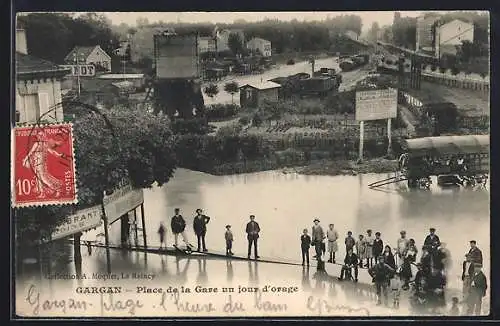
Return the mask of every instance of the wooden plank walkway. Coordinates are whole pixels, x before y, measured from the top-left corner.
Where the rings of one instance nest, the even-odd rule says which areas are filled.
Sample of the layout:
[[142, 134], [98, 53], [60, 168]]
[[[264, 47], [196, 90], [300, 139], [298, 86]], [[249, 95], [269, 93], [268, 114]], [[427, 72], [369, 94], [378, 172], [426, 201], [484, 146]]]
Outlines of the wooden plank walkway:
[[[123, 247], [119, 245], [110, 245], [109, 248], [113, 250], [122, 250], [155, 254], [163, 255], [178, 256], [189, 259], [191, 257], [198, 259], [198, 258], [219, 260], [223, 259], [230, 260], [244, 261], [285, 265], [294, 266], [303, 266], [297, 261], [281, 258], [260, 257], [259, 259], [249, 258], [246, 256], [230, 256], [220, 251], [210, 251], [206, 252], [194, 251], [190, 254], [186, 253], [171, 246], [167, 246], [165, 249], [157, 247], [150, 247], [144, 248], [143, 246], [131, 247]], [[368, 273], [368, 268], [360, 267], [358, 270], [358, 282], [354, 283], [359, 290], [373, 290], [374, 288], [371, 277]], [[325, 276], [329, 281], [340, 282], [338, 278], [340, 275], [343, 264], [339, 263], [331, 263], [325, 262]], [[462, 290], [455, 288], [447, 287], [445, 291], [447, 297], [450, 298], [454, 296], [461, 298], [462, 294]], [[105, 244], [95, 242], [90, 242], [91, 247], [106, 248]], [[317, 270], [317, 261], [313, 258], [308, 268]], [[412, 271], [414, 277], [416, 273], [416, 268], [414, 265]], [[88, 241], [82, 241], [81, 244], [86, 245]], [[353, 283], [344, 279], [343, 283]], [[67, 240], [72, 243], [74, 240]]]

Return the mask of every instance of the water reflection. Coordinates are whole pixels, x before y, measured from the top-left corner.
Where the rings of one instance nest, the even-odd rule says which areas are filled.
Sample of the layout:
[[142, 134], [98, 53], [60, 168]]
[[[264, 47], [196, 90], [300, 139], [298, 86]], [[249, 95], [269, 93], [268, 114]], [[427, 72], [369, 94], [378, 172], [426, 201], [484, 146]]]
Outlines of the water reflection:
[[197, 284], [204, 285], [206, 285], [208, 281], [208, 277], [206, 269], [206, 258], [204, 257], [198, 257], [196, 258], [198, 265], [198, 269]]
[[226, 271], [227, 271], [226, 275], [226, 279], [229, 284], [231, 284], [233, 280], [234, 276], [234, 272], [232, 262], [232, 260], [226, 260]]
[[249, 284], [252, 285], [258, 285], [259, 281], [259, 277], [258, 270], [259, 264], [255, 261], [248, 261], [247, 266], [248, 266], [249, 280]]

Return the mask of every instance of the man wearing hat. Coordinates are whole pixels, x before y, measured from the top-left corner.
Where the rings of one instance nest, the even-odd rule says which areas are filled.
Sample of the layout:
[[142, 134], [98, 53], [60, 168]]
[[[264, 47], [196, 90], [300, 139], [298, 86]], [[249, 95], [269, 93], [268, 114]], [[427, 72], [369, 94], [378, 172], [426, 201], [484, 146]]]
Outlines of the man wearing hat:
[[482, 252], [477, 246], [477, 244], [475, 240], [471, 240], [470, 243], [470, 249], [468, 253], [467, 254], [470, 258], [471, 262], [477, 264], [483, 264], [483, 261]]
[[381, 234], [380, 232], [376, 232], [375, 234], [375, 238], [373, 242], [372, 251], [376, 262], [378, 262], [378, 257], [382, 255], [383, 249], [384, 248], [383, 241], [381, 238]]
[[482, 299], [486, 295], [487, 285], [487, 280], [482, 270], [482, 264], [474, 264], [474, 274], [472, 278], [469, 293], [467, 300], [467, 314], [470, 315], [480, 315], [481, 311]]
[[389, 282], [395, 272], [389, 265], [385, 264], [383, 255], [377, 258], [377, 264], [369, 268], [368, 272], [372, 278], [372, 281], [376, 284], [377, 301], [377, 305], [381, 304], [383, 299], [385, 305], [389, 304], [388, 303], [388, 290]]
[[367, 262], [365, 266], [365, 267], [370, 268], [372, 265], [373, 267], [373, 248], [374, 238], [372, 234], [372, 230], [370, 229], [369, 229], [366, 231], [367, 235], [365, 236], [366, 248], [366, 254]]
[[398, 266], [402, 265], [407, 252], [409, 248], [409, 241], [406, 237], [406, 231], [402, 230], [400, 233], [401, 237], [397, 240], [397, 248]]
[[251, 253], [252, 244], [253, 244], [254, 250], [255, 259], [259, 258], [258, 254], [258, 250], [257, 241], [259, 237], [260, 228], [259, 224], [255, 221], [255, 215], [250, 215], [250, 222], [248, 222], [246, 226], [246, 230], [248, 242], [248, 259], [250, 259]]
[[441, 244], [439, 237], [435, 234], [436, 229], [435, 228], [431, 228], [429, 229], [430, 233], [425, 239], [424, 244], [428, 249], [430, 253], [433, 253]]
[[469, 252], [465, 255], [465, 259], [462, 266], [462, 271], [463, 291], [464, 299], [469, 295], [471, 282], [475, 271], [475, 264], [482, 264], [483, 260], [482, 258], [482, 254], [481, 250], [477, 246], [475, 240], [471, 240], [470, 243], [471, 248], [470, 248]]
[[321, 261], [321, 257], [323, 252], [323, 241], [325, 238], [325, 234], [323, 229], [320, 224], [320, 220], [317, 218], [313, 220], [314, 224], [312, 227], [311, 237], [312, 242], [311, 244], [315, 246], [316, 256], [315, 256], [318, 261]]

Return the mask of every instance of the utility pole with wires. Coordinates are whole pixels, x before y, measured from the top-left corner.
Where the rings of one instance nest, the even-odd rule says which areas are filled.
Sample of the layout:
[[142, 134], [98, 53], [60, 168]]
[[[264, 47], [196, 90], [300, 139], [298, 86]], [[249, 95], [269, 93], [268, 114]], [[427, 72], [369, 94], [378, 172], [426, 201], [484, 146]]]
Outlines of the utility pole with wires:
[[78, 52], [78, 49], [73, 55], [73, 57], [77, 71], [77, 87], [78, 97], [80, 97], [81, 93], [81, 82], [80, 77], [81, 71], [80, 73], [81, 67], [80, 69], [80, 64], [84, 61], [83, 54]]

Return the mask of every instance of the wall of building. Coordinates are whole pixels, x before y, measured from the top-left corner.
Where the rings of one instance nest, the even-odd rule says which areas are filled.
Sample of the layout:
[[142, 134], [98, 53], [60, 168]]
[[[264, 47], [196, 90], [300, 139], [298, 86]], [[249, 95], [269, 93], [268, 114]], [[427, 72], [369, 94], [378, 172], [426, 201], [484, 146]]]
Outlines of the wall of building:
[[254, 51], [258, 49], [261, 55], [267, 57], [271, 56], [272, 53], [271, 48], [271, 42], [263, 39], [255, 38], [250, 40], [247, 44], [247, 48]]
[[465, 22], [457, 21], [453, 21], [440, 27], [440, 45], [461, 45], [463, 41], [467, 40], [473, 42], [474, 33], [474, 29], [473, 25]]
[[274, 89], [270, 89], [262, 90], [258, 91], [258, 105], [260, 105], [265, 101], [277, 102], [278, 100], [278, 92], [279, 88], [272, 88]]
[[200, 37], [198, 41], [198, 47], [199, 53], [215, 52], [216, 50], [216, 40], [213, 38]]
[[[20, 114], [20, 123], [36, 123], [40, 116], [52, 109], [54, 105], [61, 102], [61, 84], [59, 80], [51, 79], [46, 79], [44, 80], [30, 80], [26, 82], [23, 80], [18, 80], [16, 84], [16, 109]], [[51, 122], [62, 122], [64, 118], [62, 106], [57, 107], [59, 108], [44, 116], [43, 120]]]
[[417, 51], [423, 48], [432, 48], [433, 35], [432, 31], [432, 27], [434, 23], [438, 20], [438, 17], [421, 17], [417, 18], [416, 41], [416, 49]]
[[95, 50], [88, 56], [88, 57], [86, 61], [87, 65], [93, 63], [101, 66], [109, 71], [111, 71], [111, 61], [110, 57], [106, 54], [104, 50], [103, 50], [99, 48]]
[[436, 36], [435, 53], [437, 57], [442, 57], [443, 54], [448, 53], [452, 54], [456, 53], [456, 46], [461, 45], [463, 41], [467, 40], [473, 42], [474, 29], [473, 25], [468, 23], [456, 20], [443, 25], [437, 29]]

